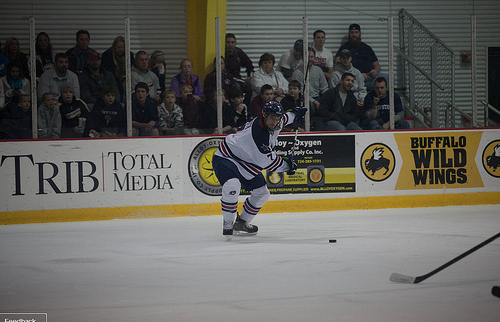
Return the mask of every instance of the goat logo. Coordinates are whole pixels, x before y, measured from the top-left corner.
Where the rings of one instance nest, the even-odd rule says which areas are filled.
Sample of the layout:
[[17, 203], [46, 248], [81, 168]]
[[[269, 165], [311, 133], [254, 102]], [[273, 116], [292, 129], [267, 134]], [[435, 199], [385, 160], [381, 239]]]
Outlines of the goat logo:
[[482, 159], [484, 168], [487, 173], [494, 177], [500, 178], [500, 140], [496, 140], [489, 143], [484, 150]]
[[394, 170], [395, 164], [395, 159], [394, 154], [390, 148], [386, 145], [381, 143], [377, 143], [371, 145], [365, 149], [361, 157], [361, 168], [366, 177], [374, 181], [382, 181], [390, 177]]

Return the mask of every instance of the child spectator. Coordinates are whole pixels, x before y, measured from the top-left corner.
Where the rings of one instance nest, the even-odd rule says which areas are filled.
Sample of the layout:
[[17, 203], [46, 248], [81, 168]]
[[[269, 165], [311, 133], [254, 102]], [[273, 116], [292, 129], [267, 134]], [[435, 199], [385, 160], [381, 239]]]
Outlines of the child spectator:
[[20, 63], [15, 61], [9, 63], [7, 67], [7, 71], [6, 76], [0, 79], [0, 109], [6, 106], [15, 96], [19, 96], [21, 94], [30, 94], [30, 81], [23, 76], [23, 71], [22, 67]]
[[182, 110], [180, 106], [176, 104], [176, 95], [175, 91], [171, 90], [167, 90], [165, 93], [163, 103], [158, 106], [158, 128], [160, 132], [160, 135], [174, 135], [183, 134], [183, 125], [184, 127]]
[[[281, 103], [283, 107], [285, 112], [291, 110], [295, 108], [304, 108], [304, 97], [300, 90], [302, 84], [297, 80], [293, 80], [289, 82], [288, 89], [288, 93], [285, 98], [282, 99]], [[302, 124], [299, 124], [299, 131], [304, 132], [304, 125], [302, 121]], [[283, 131], [289, 131], [293, 130], [290, 124], [289, 126], [284, 128]]]
[[140, 82], [135, 85], [132, 103], [132, 118], [133, 136], [158, 136], [159, 134], [156, 124], [158, 119], [158, 114], [156, 101], [151, 97], [149, 95], [149, 85], [143, 82]]
[[0, 137], [12, 139], [28, 139], [32, 137], [31, 131], [32, 125], [32, 117], [30, 96], [26, 94], [21, 94], [15, 97], [4, 109], [0, 110]]
[[238, 128], [243, 125], [248, 121], [248, 115], [247, 106], [243, 102], [243, 94], [239, 89], [234, 89], [228, 93], [229, 104], [226, 104], [227, 108], [223, 109], [223, 116], [224, 122], [223, 132], [228, 134], [237, 132]]
[[89, 118], [90, 110], [86, 103], [82, 100], [74, 96], [74, 86], [70, 83], [63, 83], [60, 87], [61, 95], [58, 101], [57, 106], [60, 112], [62, 120], [61, 137], [66, 138], [82, 137], [85, 124], [82, 124]]
[[250, 108], [250, 118], [254, 119], [252, 118], [258, 117], [262, 115], [262, 108], [264, 104], [272, 100], [273, 100], [274, 94], [274, 90], [272, 86], [267, 84], [266, 84], [261, 87], [259, 96], [257, 96], [252, 100]]
[[38, 122], [39, 138], [45, 138], [50, 139], [55, 138], [59, 138], [61, 133], [61, 115], [59, 109], [56, 107], [53, 94], [47, 92], [42, 95], [41, 104], [38, 111]]
[[199, 128], [200, 124], [200, 111], [199, 102], [195, 98], [193, 94], [193, 87], [190, 85], [182, 82], [179, 86], [180, 97], [178, 103], [182, 110], [183, 115], [184, 119], [184, 134], [191, 134], [195, 135], [200, 134]]
[[102, 87], [102, 98], [95, 103], [85, 126], [84, 136], [97, 137], [116, 137], [125, 136], [126, 130], [126, 111], [116, 99], [117, 92], [115, 87], [107, 85]]

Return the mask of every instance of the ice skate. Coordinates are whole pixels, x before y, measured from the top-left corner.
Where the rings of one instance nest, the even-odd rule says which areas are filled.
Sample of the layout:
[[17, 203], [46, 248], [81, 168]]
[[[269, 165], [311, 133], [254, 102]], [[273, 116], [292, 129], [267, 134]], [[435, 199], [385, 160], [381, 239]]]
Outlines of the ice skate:
[[233, 223], [230, 221], [224, 221], [223, 224], [223, 236], [225, 236], [228, 241], [232, 239], [233, 231]]
[[254, 235], [258, 232], [258, 227], [249, 223], [248, 223], [242, 219], [238, 214], [236, 220], [233, 226], [233, 230], [236, 235]]

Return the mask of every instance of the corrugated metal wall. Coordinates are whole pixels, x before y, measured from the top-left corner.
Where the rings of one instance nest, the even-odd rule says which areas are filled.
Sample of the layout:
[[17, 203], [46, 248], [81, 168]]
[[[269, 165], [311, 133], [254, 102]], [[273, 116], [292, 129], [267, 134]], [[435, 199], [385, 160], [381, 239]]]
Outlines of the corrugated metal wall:
[[[374, 1], [367, 0], [343, 1], [327, 1], [303, 0], [271, 1], [228, 0], [226, 31], [235, 33], [238, 38], [238, 46], [245, 50], [256, 65], [261, 54], [269, 51], [279, 58], [283, 52], [292, 47], [295, 40], [302, 37], [302, 17], [308, 16], [310, 42], [315, 29], [324, 29], [327, 38], [325, 46], [335, 53], [346, 37], [348, 24], [359, 23], [362, 29], [362, 39], [372, 46], [378, 57], [383, 70], [387, 71], [388, 65], [387, 24], [384, 19], [390, 15], [394, 16], [394, 35], [395, 45], [399, 47], [398, 13], [401, 8], [405, 9], [438, 37], [454, 50], [456, 59], [455, 72], [455, 104], [466, 111], [471, 111], [471, 67], [460, 67], [459, 54], [461, 50], [471, 50], [471, 15], [475, 14], [477, 18], [477, 100], [487, 100], [487, 46], [500, 46], [500, 1], [477, 0], [473, 1], [468, 0]], [[481, 108], [479, 115], [481, 122], [483, 113]]]
[[21, 48], [24, 53], [29, 54], [29, 17], [34, 16], [36, 24], [36, 33], [44, 31], [49, 34], [55, 53], [65, 51], [75, 45], [76, 32], [80, 29], [87, 29], [91, 35], [90, 47], [102, 52], [110, 47], [114, 38], [120, 35], [124, 35], [124, 17], [129, 17], [130, 21], [131, 41], [131, 49], [134, 53], [141, 49], [150, 53], [158, 49], [166, 53], [168, 80], [179, 71], [178, 67], [180, 61], [187, 56], [186, 0], [171, 0], [167, 1], [155, 0], [128, 1], [120, 0], [109, 0], [105, 1], [93, 0], [64, 0], [18, 0], [13, 2], [2, 1], [0, 5], [0, 38], [3, 47], [7, 38], [13, 36], [19, 39]]

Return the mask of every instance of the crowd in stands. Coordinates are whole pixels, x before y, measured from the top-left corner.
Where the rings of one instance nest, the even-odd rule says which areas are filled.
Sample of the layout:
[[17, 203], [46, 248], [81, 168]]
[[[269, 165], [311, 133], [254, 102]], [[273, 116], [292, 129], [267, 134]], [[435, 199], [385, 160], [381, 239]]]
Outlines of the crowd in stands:
[[[38, 138], [116, 137], [126, 136], [127, 130], [125, 75], [127, 68], [131, 68], [132, 94], [132, 135], [138, 136], [218, 134], [217, 112], [216, 59], [214, 59], [214, 70], [203, 79], [193, 73], [193, 62], [187, 57], [179, 63], [180, 72], [170, 80], [166, 79], [165, 54], [159, 49], [151, 53], [141, 50], [135, 53], [125, 53], [125, 38], [120, 36], [114, 39], [110, 48], [101, 53], [90, 47], [91, 37], [87, 30], [79, 30], [76, 34], [76, 45], [65, 52], [53, 53], [50, 35], [41, 31], [36, 38], [36, 66], [31, 66], [27, 56], [20, 50], [19, 41], [14, 37], [7, 38], [3, 49], [0, 43], [0, 138], [32, 138], [31, 83], [36, 82], [37, 92]], [[361, 26], [352, 23], [348, 29], [348, 41], [334, 53], [325, 47], [326, 33], [317, 29], [313, 34], [313, 42], [308, 49], [308, 65], [304, 66], [303, 57], [304, 43], [300, 38], [277, 60], [273, 54], [267, 52], [262, 54], [256, 67], [246, 53], [237, 46], [236, 35], [227, 33], [225, 56], [221, 57], [221, 74], [223, 98], [222, 109], [223, 133], [232, 133], [251, 119], [260, 115], [264, 104], [272, 100], [280, 101], [286, 110], [301, 106], [310, 109], [311, 131], [377, 130], [389, 128], [389, 103], [386, 74], [381, 73], [381, 67], [372, 48], [361, 40]], [[409, 124], [402, 117], [403, 110], [401, 100], [395, 93], [395, 128], [409, 128]], [[310, 86], [309, 101], [305, 105], [303, 93], [306, 81]], [[36, 80], [30, 77], [30, 67], [35, 68]], [[126, 55], [130, 55], [131, 66], [126, 66]], [[305, 131], [305, 124], [299, 124], [299, 130]]]

